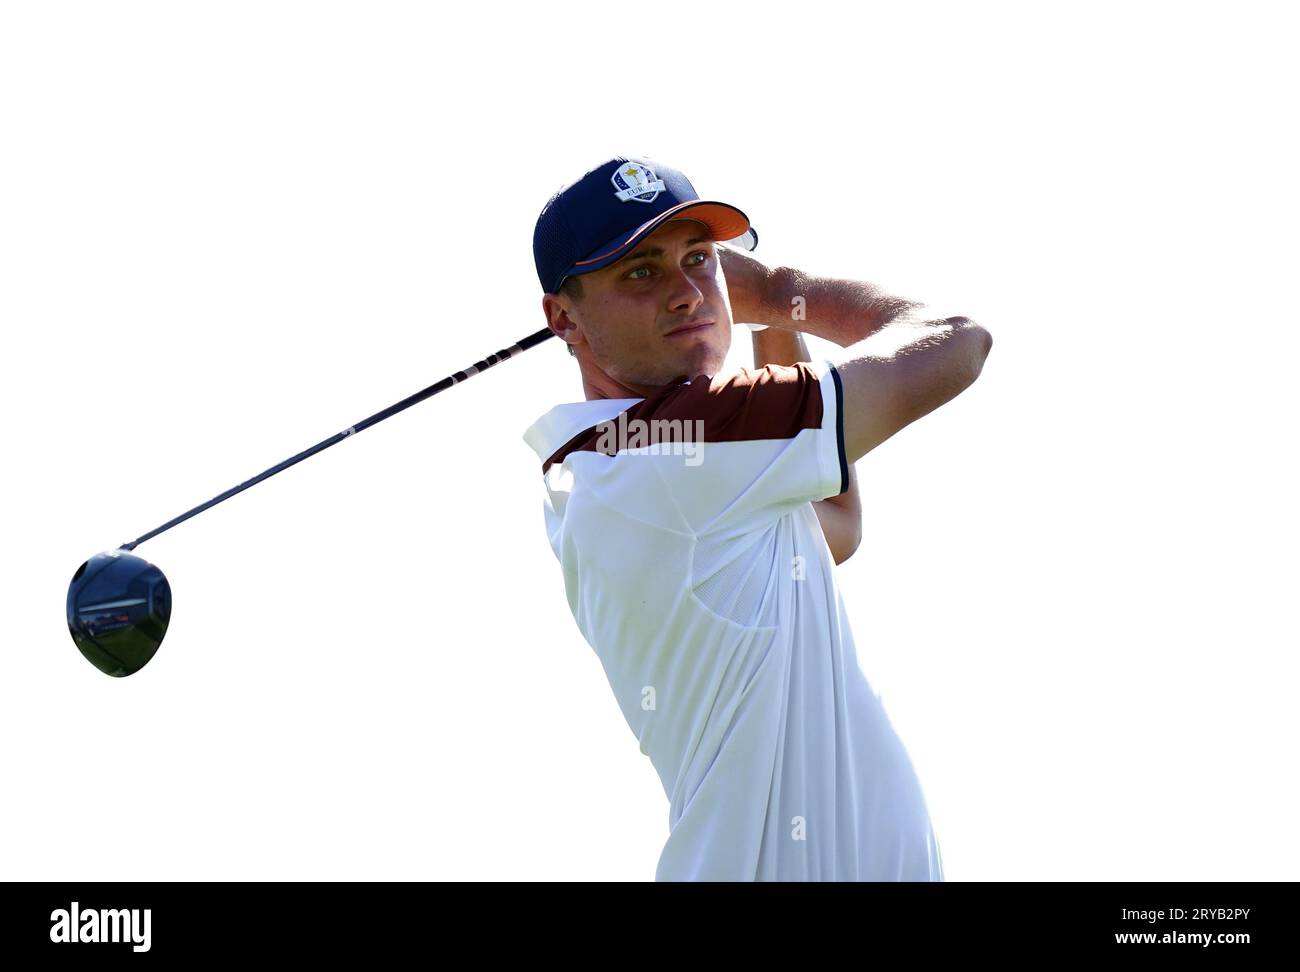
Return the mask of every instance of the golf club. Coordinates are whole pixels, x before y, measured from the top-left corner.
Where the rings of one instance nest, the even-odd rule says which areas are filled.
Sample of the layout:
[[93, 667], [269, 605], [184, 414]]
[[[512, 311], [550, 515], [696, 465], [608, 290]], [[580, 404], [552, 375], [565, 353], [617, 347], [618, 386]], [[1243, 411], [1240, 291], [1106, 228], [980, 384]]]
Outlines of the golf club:
[[120, 678], [137, 672], [152, 659], [164, 637], [171, 615], [172, 601], [170, 585], [160, 569], [132, 552], [138, 545], [279, 472], [395, 414], [554, 336], [546, 327], [399, 402], [355, 424], [120, 547], [94, 555], [77, 569], [70, 584], [67, 599], [67, 622], [71, 636], [84, 657], [103, 673]]

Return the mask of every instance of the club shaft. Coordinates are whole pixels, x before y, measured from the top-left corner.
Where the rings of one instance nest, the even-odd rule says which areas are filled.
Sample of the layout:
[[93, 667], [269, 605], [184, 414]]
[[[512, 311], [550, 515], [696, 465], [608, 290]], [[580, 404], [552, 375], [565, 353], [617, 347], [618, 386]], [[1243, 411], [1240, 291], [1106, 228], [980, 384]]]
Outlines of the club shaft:
[[555, 335], [549, 328], [544, 328], [522, 339], [512, 346], [497, 352], [447, 377], [328, 438], [229, 490], [188, 511], [119, 548], [127, 551], [248, 488], [390, 417], [495, 365], [537, 345]]

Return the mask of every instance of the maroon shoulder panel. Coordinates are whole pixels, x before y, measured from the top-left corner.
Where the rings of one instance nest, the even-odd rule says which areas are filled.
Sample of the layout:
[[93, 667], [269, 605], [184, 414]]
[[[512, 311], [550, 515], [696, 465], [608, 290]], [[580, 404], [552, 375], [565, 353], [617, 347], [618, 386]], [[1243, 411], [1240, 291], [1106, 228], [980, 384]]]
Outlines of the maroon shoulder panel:
[[711, 377], [704, 375], [668, 387], [635, 404], [620, 415], [578, 433], [543, 463], [543, 473], [575, 451], [590, 451], [616, 455], [620, 443], [627, 443], [630, 436], [641, 436], [631, 447], [684, 440], [714, 442], [793, 438], [803, 429], [820, 427], [824, 415], [820, 381], [808, 362], [792, 365], [769, 365], [759, 369], [744, 369]]

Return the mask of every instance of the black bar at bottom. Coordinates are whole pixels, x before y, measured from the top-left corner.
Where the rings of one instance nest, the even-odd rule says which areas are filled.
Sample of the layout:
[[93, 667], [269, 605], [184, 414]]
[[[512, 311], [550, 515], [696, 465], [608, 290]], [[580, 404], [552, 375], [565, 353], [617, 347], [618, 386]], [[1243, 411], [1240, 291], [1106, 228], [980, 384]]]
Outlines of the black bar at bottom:
[[210, 883], [11, 883], [0, 885], [0, 952], [54, 960], [76, 954], [97, 962], [116, 957], [133, 962], [184, 957], [210, 960], [261, 957], [357, 959], [434, 958], [482, 948], [496, 958], [513, 948], [525, 955], [592, 955], [655, 963], [697, 954], [684, 943], [696, 939], [734, 956], [751, 948], [807, 957], [848, 950], [855, 957], [892, 955], [928, 965], [932, 956], [975, 957], [1211, 954], [1221, 960], [1290, 953], [1296, 883], [949, 883], [932, 884], [628, 884], [615, 888], [595, 884], [242, 882]]

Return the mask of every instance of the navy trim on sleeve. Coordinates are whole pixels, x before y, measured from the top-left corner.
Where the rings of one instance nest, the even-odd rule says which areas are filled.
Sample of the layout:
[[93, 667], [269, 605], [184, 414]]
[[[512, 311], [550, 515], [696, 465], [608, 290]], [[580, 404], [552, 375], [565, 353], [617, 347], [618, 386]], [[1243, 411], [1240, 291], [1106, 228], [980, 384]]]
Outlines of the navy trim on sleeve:
[[843, 403], [843, 393], [841, 379], [833, 363], [830, 368], [834, 380], [836, 399], [837, 439], [841, 476], [841, 488], [838, 495], [846, 492], [849, 487], [848, 465], [846, 455], [844, 432]]

